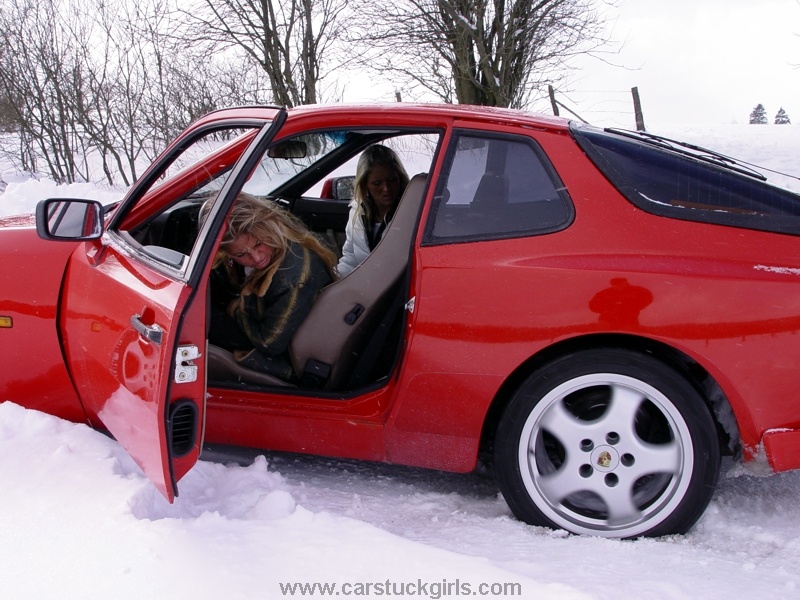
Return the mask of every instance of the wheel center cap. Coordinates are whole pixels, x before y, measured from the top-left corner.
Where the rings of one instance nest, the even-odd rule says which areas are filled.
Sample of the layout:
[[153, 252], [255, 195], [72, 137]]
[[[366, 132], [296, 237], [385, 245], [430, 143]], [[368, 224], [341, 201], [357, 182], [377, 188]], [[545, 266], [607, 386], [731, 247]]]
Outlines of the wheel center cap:
[[591, 455], [592, 463], [593, 468], [597, 471], [604, 472], [609, 472], [614, 470], [619, 463], [619, 456], [616, 450], [610, 446], [600, 446], [595, 448]]

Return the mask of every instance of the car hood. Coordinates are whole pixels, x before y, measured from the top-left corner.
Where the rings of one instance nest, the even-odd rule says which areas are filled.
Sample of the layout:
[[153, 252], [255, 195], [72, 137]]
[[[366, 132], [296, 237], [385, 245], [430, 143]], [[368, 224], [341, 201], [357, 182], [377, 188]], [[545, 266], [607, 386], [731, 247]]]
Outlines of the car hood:
[[0, 217], [0, 233], [3, 228], [12, 227], [28, 227], [35, 226], [35, 218], [34, 214], [30, 213], [29, 214], [15, 215]]

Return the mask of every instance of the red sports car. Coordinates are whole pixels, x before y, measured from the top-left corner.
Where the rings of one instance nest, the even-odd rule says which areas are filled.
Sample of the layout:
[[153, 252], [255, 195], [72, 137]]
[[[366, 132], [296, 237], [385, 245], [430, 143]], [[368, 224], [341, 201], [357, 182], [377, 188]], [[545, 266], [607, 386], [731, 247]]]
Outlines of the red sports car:
[[[127, 449], [154, 484], [170, 501], [205, 444], [223, 444], [396, 463], [456, 472], [473, 471], [480, 457], [490, 457], [501, 490], [515, 516], [527, 522], [590, 535], [625, 538], [685, 532], [698, 520], [713, 495], [723, 453], [781, 471], [800, 467], [800, 207], [800, 196], [771, 185], [751, 167], [707, 150], [644, 133], [608, 130], [510, 110], [397, 104], [380, 106], [256, 107], [216, 111], [193, 124], [163, 153], [117, 205], [62, 199], [42, 201], [34, 218], [1, 221], [0, 398], [107, 431]], [[380, 244], [355, 271], [324, 288], [291, 343], [291, 359], [301, 383], [291, 383], [243, 367], [229, 353], [208, 343], [209, 276], [227, 215], [240, 190], [269, 199], [291, 210], [336, 250], [341, 249], [349, 204], [347, 189], [359, 154], [376, 141], [394, 148], [413, 177]], [[207, 218], [197, 216], [206, 200], [214, 200]]]

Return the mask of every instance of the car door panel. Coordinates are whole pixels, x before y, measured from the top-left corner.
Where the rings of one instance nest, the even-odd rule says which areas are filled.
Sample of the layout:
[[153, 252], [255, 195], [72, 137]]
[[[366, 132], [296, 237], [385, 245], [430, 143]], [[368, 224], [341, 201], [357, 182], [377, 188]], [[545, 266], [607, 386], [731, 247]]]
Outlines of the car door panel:
[[94, 426], [106, 429], [120, 443], [169, 502], [177, 495], [177, 482], [197, 461], [203, 440], [206, 376], [206, 304], [209, 273], [222, 222], [218, 215], [186, 231], [186, 239], [169, 242], [159, 230], [173, 208], [192, 204], [198, 212], [207, 198], [217, 198], [215, 210], [223, 211], [231, 204], [251, 168], [248, 151], [251, 145], [262, 149], [282, 121], [273, 122], [271, 128], [260, 128], [265, 122], [233, 120], [228, 123], [199, 124], [174, 143], [140, 181], [110, 219], [101, 238], [80, 244], [70, 258], [63, 286], [59, 323], [67, 362], [86, 413]]
[[[120, 255], [120, 250], [106, 240], [101, 248], [86, 245], [78, 248], [71, 259], [66, 281], [61, 322], [68, 362], [85, 408], [90, 417], [107, 430], [128, 450], [147, 476], [170, 501], [175, 494], [175, 483], [170, 467], [167, 428], [168, 399], [176, 386], [175, 394], [195, 401], [198, 422], [202, 420], [204, 377], [198, 375], [192, 383], [172, 384], [172, 374], [177, 337], [175, 316], [186, 309], [192, 289], [146, 266]], [[186, 338], [203, 348], [204, 330], [195, 326], [195, 331]], [[149, 339], [139, 331], [143, 325], [161, 333], [160, 343], [155, 339]], [[193, 451], [199, 455], [199, 437]], [[195, 309], [204, 311], [201, 301]], [[92, 252], [100, 254], [91, 261]]]

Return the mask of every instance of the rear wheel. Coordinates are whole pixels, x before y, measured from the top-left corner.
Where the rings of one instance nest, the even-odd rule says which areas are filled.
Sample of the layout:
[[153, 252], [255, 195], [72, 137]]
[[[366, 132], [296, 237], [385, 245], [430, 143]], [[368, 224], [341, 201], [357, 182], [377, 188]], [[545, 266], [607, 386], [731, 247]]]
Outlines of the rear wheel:
[[516, 517], [531, 524], [560, 528], [574, 533], [619, 538], [685, 533], [703, 513], [713, 495], [720, 467], [720, 447], [714, 421], [701, 395], [683, 375], [652, 357], [621, 349], [589, 350], [562, 357], [531, 375], [516, 393], [500, 421], [495, 442], [495, 465], [501, 490]]

